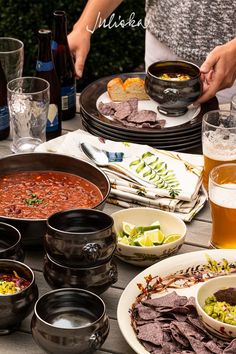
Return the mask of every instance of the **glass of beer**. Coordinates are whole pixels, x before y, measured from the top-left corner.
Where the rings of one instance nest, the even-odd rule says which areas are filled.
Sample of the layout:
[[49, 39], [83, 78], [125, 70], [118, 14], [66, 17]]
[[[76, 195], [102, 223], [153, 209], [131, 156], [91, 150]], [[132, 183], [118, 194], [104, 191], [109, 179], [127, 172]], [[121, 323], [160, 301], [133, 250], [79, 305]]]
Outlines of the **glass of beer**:
[[204, 158], [203, 185], [207, 191], [208, 189], [208, 183], [209, 173], [214, 167], [224, 163], [236, 163], [236, 111], [234, 112], [232, 111], [217, 110], [208, 112], [203, 116], [202, 135], [202, 147]]
[[209, 176], [209, 197], [211, 209], [212, 221], [212, 232], [211, 243], [213, 247], [220, 248], [236, 248], [236, 163], [226, 163], [218, 166], [212, 169]]

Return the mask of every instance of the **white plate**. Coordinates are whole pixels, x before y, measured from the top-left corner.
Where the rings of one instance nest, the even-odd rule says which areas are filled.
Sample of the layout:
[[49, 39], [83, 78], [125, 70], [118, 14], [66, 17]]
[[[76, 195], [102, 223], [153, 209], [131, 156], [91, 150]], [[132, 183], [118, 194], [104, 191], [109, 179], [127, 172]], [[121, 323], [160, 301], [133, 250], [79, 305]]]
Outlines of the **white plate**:
[[[153, 265], [143, 271], [134, 278], [127, 286], [123, 292], [118, 303], [117, 314], [118, 323], [121, 331], [125, 339], [132, 349], [138, 354], [150, 354], [142, 345], [138, 340], [134, 331], [131, 325], [129, 310], [140, 292], [137, 286], [137, 282], [145, 285], [144, 277], [150, 275], [163, 277], [177, 272], [181, 270], [185, 271], [189, 268], [207, 264], [207, 255], [216, 261], [220, 261], [224, 258], [229, 262], [233, 262], [236, 264], [236, 250], [217, 250], [207, 250], [188, 253], [171, 257]], [[163, 296], [168, 292], [172, 292], [174, 290], [180, 295], [184, 295], [188, 297], [196, 295], [196, 291], [199, 285], [199, 283], [190, 287], [182, 289], [168, 289], [167, 292], [155, 294], [153, 297]]]
[[[195, 107], [191, 104], [188, 108], [188, 111], [183, 115], [182, 116], [174, 117], [163, 115], [160, 114], [157, 109], [158, 105], [158, 103], [151, 99], [149, 100], [139, 100], [138, 103], [138, 110], [151, 110], [157, 113], [158, 119], [165, 119], [166, 121], [165, 128], [173, 127], [176, 126], [184, 124], [190, 121], [196, 117], [197, 117], [201, 109], [201, 106]], [[100, 102], [107, 103], [111, 102], [111, 100], [107, 92], [107, 91], [102, 94], [102, 95], [98, 97], [96, 104], [97, 109], [99, 112], [98, 106]], [[112, 121], [114, 121], [114, 119], [109, 116], [104, 116], [107, 118]]]

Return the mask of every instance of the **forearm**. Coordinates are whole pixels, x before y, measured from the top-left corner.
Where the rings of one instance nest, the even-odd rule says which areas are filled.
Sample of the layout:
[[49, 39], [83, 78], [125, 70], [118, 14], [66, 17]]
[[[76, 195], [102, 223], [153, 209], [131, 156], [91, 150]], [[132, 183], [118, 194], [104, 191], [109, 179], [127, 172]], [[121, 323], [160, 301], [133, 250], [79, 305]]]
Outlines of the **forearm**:
[[82, 14], [79, 19], [75, 24], [73, 28], [73, 30], [86, 31], [91, 34], [96, 28], [98, 28], [100, 21], [104, 20], [105, 19], [116, 9], [123, 0], [88, 0], [86, 7], [84, 9]]

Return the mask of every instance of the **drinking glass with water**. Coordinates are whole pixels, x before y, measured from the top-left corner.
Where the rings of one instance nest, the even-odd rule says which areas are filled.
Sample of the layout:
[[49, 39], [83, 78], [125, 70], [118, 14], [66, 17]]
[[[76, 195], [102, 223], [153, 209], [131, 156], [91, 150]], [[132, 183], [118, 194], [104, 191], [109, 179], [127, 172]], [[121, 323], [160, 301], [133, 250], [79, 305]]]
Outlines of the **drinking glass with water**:
[[15, 153], [32, 152], [40, 144], [46, 140], [46, 129], [47, 115], [49, 106], [50, 94], [48, 81], [40, 78], [32, 77], [22, 77], [10, 81], [7, 86], [8, 96], [8, 102], [12, 132], [13, 141], [10, 149]]

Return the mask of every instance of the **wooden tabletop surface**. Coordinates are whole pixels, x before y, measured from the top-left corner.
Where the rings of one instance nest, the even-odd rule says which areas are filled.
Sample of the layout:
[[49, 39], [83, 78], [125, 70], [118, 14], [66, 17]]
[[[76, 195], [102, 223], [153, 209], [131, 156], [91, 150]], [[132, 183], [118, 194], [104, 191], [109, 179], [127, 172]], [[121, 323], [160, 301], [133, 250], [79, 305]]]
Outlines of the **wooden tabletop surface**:
[[[116, 312], [119, 299], [123, 290], [130, 281], [139, 273], [144, 269], [119, 261], [117, 258], [116, 262], [118, 267], [118, 281], [104, 293], [100, 295], [105, 302], [110, 321], [110, 332], [108, 337], [104, 344], [97, 354], [104, 354], [108, 353], [119, 354], [135, 354], [126, 342], [121, 333], [118, 325]], [[211, 218], [208, 205], [206, 205], [201, 212], [197, 214], [192, 222], [187, 224], [187, 235], [186, 240], [178, 254], [196, 251], [208, 248], [211, 231]], [[9, 335], [0, 337], [0, 353], [5, 354], [41, 354], [46, 353], [36, 345], [32, 337], [30, 328], [32, 314], [23, 321], [19, 330]], [[26, 254], [25, 263], [34, 270], [40, 295], [51, 290], [44, 279], [42, 271], [43, 263], [44, 250], [37, 248], [26, 249]], [[81, 119], [78, 113], [71, 121], [63, 122], [63, 133], [81, 128]], [[10, 147], [10, 139], [0, 141], [0, 157], [11, 154]], [[113, 205], [107, 204], [103, 210], [109, 214], [121, 208]]]

